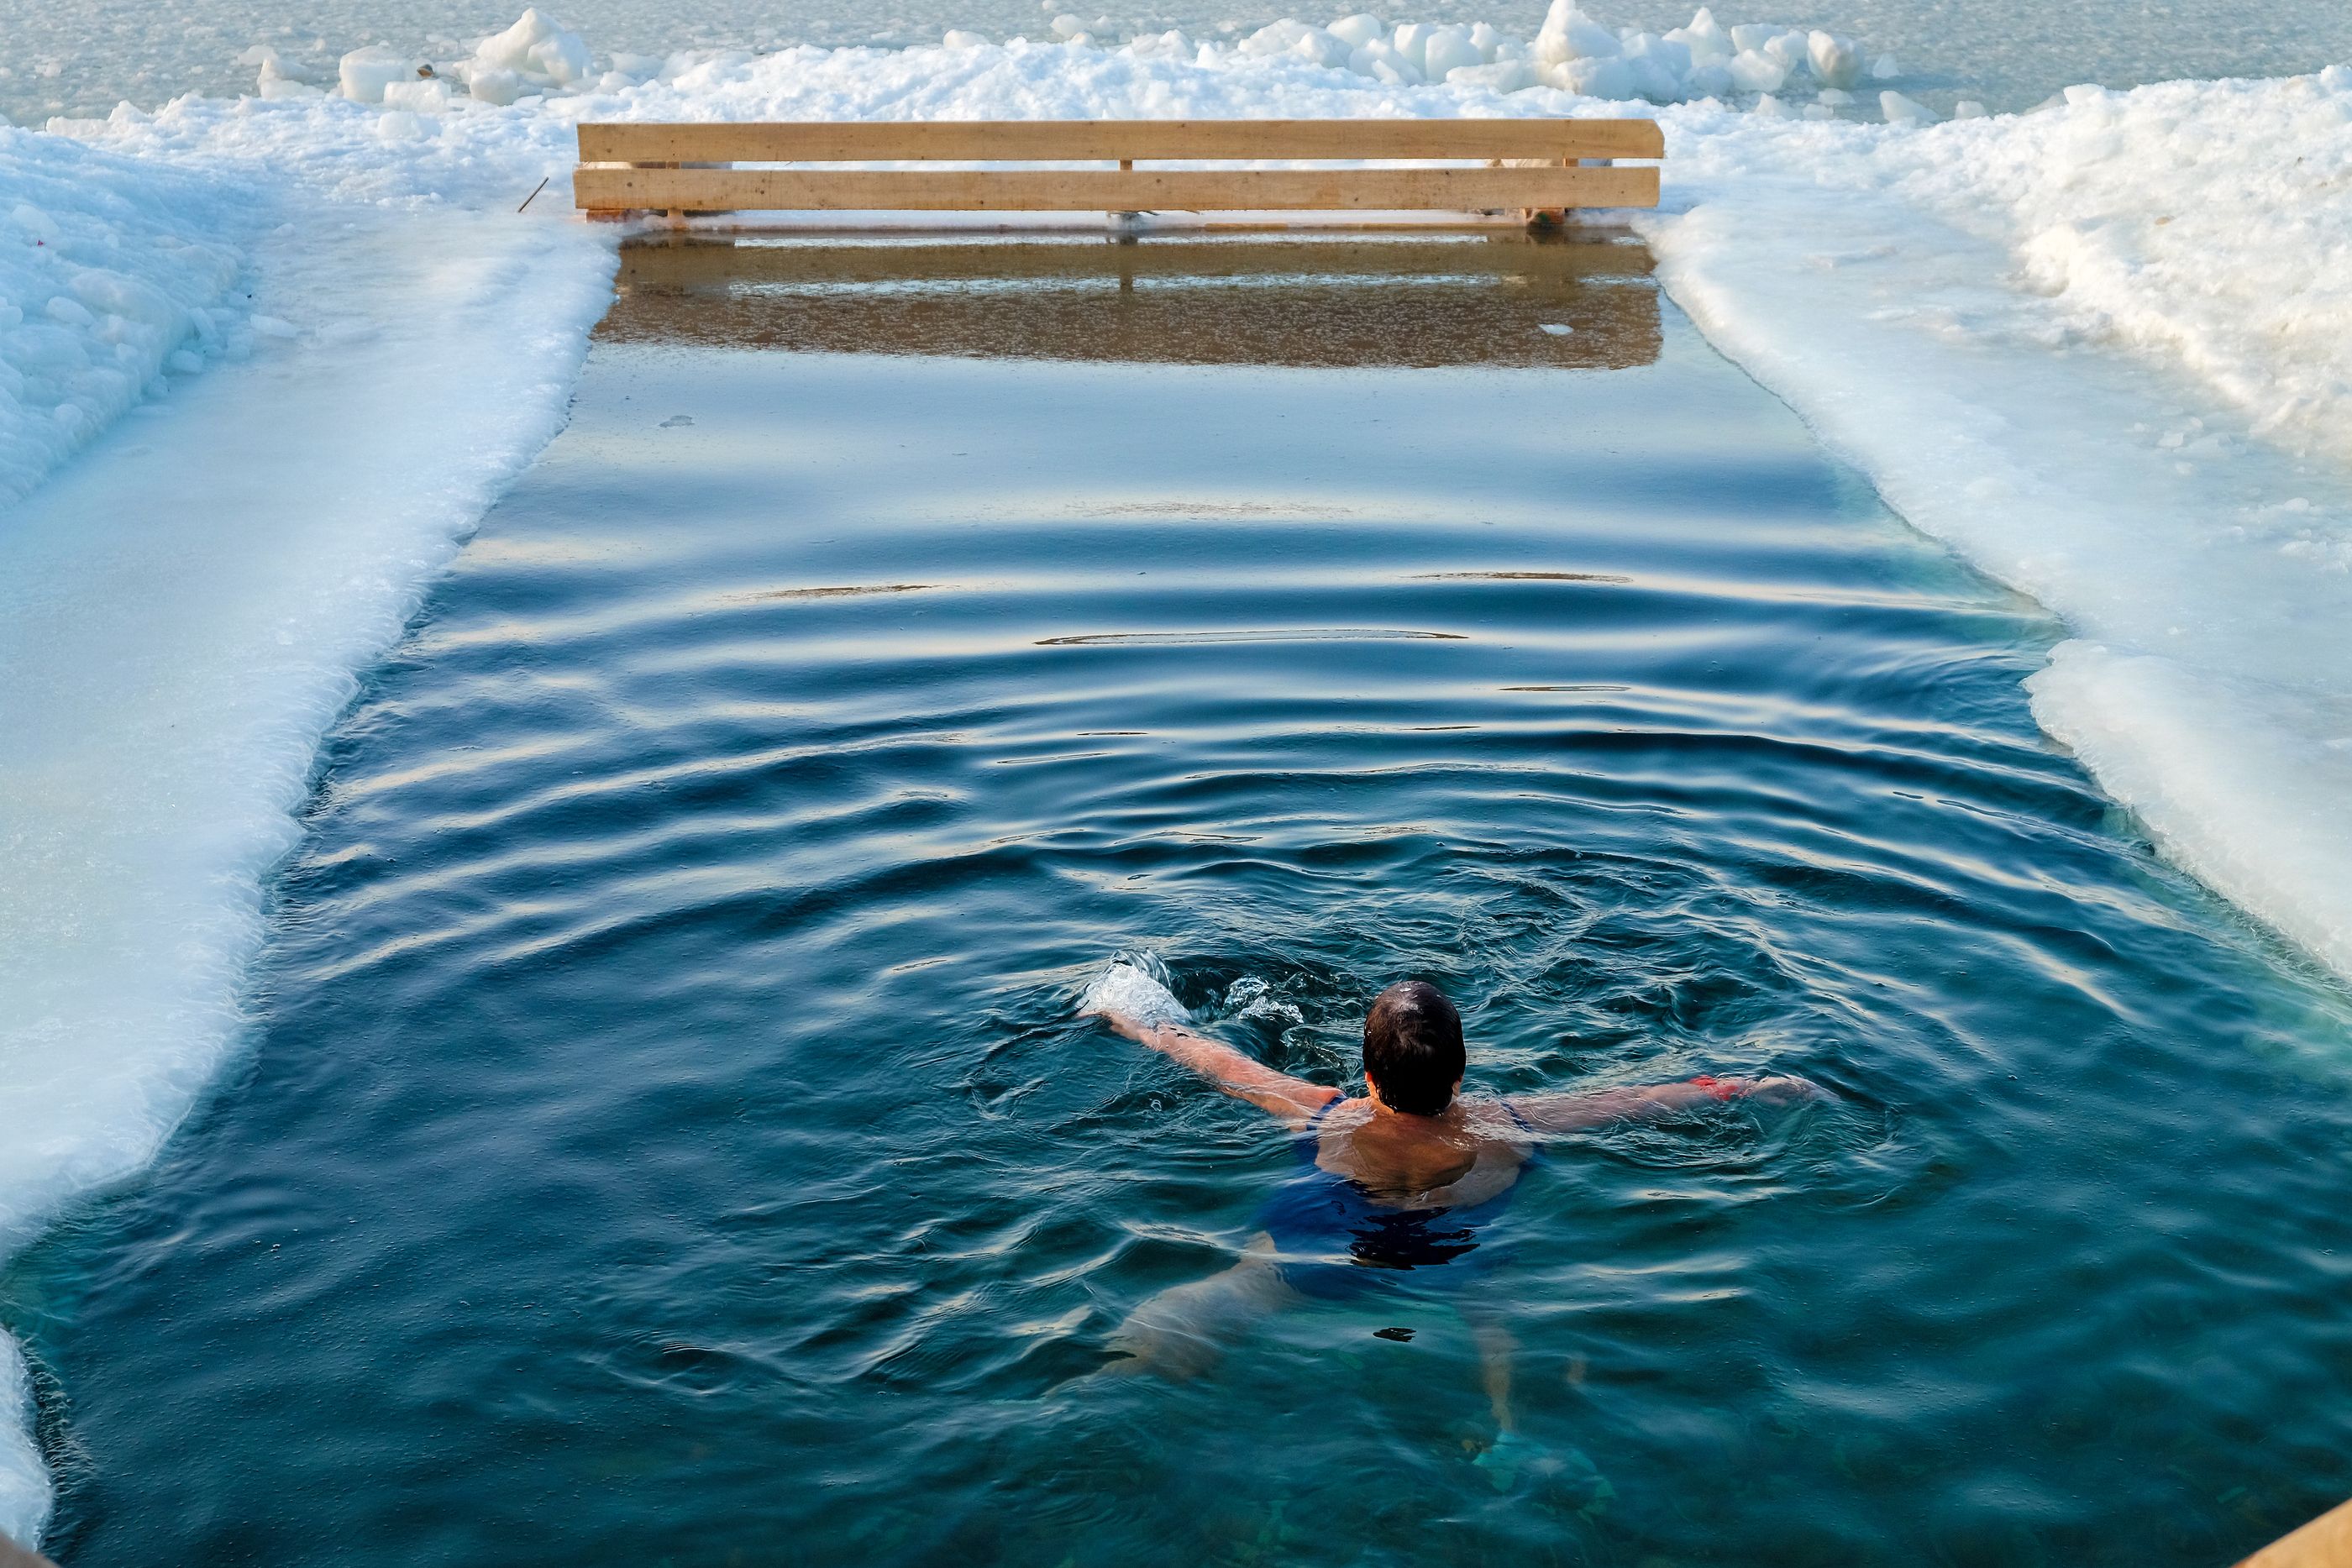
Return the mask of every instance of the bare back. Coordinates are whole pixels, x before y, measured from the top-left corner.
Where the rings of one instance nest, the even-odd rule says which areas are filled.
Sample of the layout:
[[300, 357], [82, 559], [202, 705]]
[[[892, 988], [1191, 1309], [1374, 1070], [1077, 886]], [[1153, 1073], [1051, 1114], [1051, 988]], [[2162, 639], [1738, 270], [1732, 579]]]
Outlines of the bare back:
[[1497, 1196], [1514, 1185], [1530, 1155], [1532, 1145], [1525, 1127], [1498, 1102], [1458, 1100], [1437, 1116], [1382, 1115], [1369, 1097], [1339, 1099], [1315, 1118], [1308, 1131], [1317, 1139], [1316, 1166], [1354, 1184], [1377, 1203], [1402, 1209], [1475, 1207]]

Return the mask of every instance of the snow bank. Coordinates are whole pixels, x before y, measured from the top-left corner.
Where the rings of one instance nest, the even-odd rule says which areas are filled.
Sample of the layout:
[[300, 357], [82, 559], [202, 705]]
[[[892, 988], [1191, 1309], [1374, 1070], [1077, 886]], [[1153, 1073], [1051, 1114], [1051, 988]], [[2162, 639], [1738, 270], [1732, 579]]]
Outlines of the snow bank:
[[[237, 104], [196, 102], [73, 128], [103, 150], [55, 135], [0, 131], [0, 285], [33, 308], [0, 325], [0, 475], [30, 496], [0, 514], [0, 729], [7, 768], [0, 820], [0, 1256], [20, 1245], [62, 1204], [143, 1167], [215, 1074], [242, 1030], [237, 988], [260, 938], [263, 882], [292, 843], [317, 742], [465, 532], [558, 427], [586, 338], [609, 293], [610, 239], [549, 210], [514, 215], [562, 134], [521, 121], [451, 139], [413, 112], [414, 134], [386, 137], [394, 115], [322, 95]], [[47, 1482], [22, 1423], [22, 1361], [0, 1338], [0, 1533], [34, 1540], [49, 1509]], [[161, 367], [171, 396], [132, 406]], [[73, 445], [91, 448], [31, 487]], [[49, 409], [82, 409], [70, 431]]]
[[1693, 110], [1669, 121], [1676, 214], [1644, 221], [1668, 287], [1718, 345], [1787, 399], [1908, 518], [2062, 615], [2079, 637], [2031, 682], [2036, 716], [2141, 819], [2176, 861], [2348, 977], [2352, 970], [2352, 72], [2272, 81], [2161, 84], [2122, 94], [2079, 88], [2042, 112], [1912, 131], [1780, 123]]
[[[1671, 290], [1717, 342], [1795, 405], [1908, 517], [2066, 617], [2079, 634], [2032, 683], [2035, 711], [2189, 868], [2352, 976], [2352, 75], [2087, 93], [2038, 114], [1923, 125], [1895, 62], [1831, 35], [1696, 18], [1662, 35], [1610, 30], [1560, 4], [1534, 37], [1354, 16], [1203, 41], [1164, 31], [1104, 48], [1076, 18], [1050, 44], [952, 35], [938, 47], [594, 57], [574, 34], [532, 13], [444, 71], [390, 50], [345, 57], [329, 92], [257, 50], [258, 94], [0, 136], [0, 493], [23, 493], [77, 446], [98, 443], [0, 522], [0, 729], [13, 747], [0, 821], [0, 1125], [38, 1131], [0, 1145], [0, 1251], [79, 1194], [142, 1167], [232, 1049], [268, 870], [290, 843], [315, 742], [460, 536], [553, 430], [609, 275], [611, 236], [567, 215], [577, 120], [1480, 116], [1655, 112], [1669, 131], [1668, 211], [1643, 220]], [[0, 1436], [0, 1530], [29, 1538], [47, 1510], [47, 1486], [21, 1437]], [[22, 1383], [0, 1343], [0, 1405]], [[512, 210], [544, 175], [552, 185], [526, 216]]]
[[144, 396], [165, 396], [173, 378], [195, 374], [210, 360], [249, 353], [252, 340], [245, 312], [226, 297], [239, 270], [242, 246], [249, 240], [251, 193], [237, 182], [153, 169], [57, 137], [0, 128], [0, 502], [23, 497], [58, 463]]
[[16, 1343], [0, 1334], [0, 1533], [18, 1540], [34, 1541], [49, 1511], [49, 1486], [40, 1455], [33, 1439], [33, 1405], [26, 1365]]
[[[261, 936], [262, 882], [294, 841], [313, 751], [365, 668], [397, 637], [425, 584], [506, 482], [557, 429], [589, 326], [604, 304], [610, 253], [574, 229], [466, 214], [359, 214], [295, 254], [262, 249], [264, 295], [296, 331], [253, 362], [202, 378], [165, 406], [142, 413], [14, 511], [0, 532], [0, 727], [9, 737], [9, 789], [0, 795], [0, 850], [10, 869], [0, 900], [0, 1248], [18, 1243], [65, 1201], [144, 1166], [232, 1049], [242, 1026], [237, 987]], [[0, 1531], [31, 1537], [46, 1495], [0, 1446]]]

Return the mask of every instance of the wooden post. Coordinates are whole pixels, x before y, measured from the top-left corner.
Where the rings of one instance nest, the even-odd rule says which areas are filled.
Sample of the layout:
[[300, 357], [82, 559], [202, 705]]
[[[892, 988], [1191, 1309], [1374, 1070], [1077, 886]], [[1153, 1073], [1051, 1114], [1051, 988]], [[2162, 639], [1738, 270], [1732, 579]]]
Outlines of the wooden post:
[[[1529, 227], [1547, 229], [1564, 226], [1567, 220], [1567, 209], [1556, 208], [1538, 209], [1529, 215]], [[1563, 167], [1575, 167], [1580, 165], [1580, 161], [1574, 158], [1565, 158], [1560, 161]]]
[[[1112, 214], [1115, 221], [1123, 227], [1133, 225], [1141, 214], [1133, 211], [1118, 211]], [[1118, 169], [1124, 172], [1133, 172], [1134, 160], [1123, 157], [1118, 162]], [[1121, 286], [1122, 293], [1133, 293], [1132, 275], [1123, 275]]]

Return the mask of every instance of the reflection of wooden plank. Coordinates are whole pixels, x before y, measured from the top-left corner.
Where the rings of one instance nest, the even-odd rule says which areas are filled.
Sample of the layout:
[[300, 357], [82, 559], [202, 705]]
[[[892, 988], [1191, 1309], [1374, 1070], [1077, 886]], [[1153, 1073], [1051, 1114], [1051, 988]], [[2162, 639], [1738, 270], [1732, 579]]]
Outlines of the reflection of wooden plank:
[[622, 289], [729, 289], [1071, 280], [1108, 275], [1143, 282], [1298, 277], [1406, 281], [1423, 277], [1472, 275], [1547, 284], [1578, 277], [1646, 277], [1655, 264], [1644, 245], [1532, 237], [1517, 225], [1469, 238], [1362, 238], [1203, 239], [1174, 234], [1129, 241], [1086, 235], [1012, 243], [992, 237], [893, 239], [883, 243], [844, 243], [833, 238], [736, 241], [675, 237], [623, 246], [617, 283]]
[[583, 167], [574, 173], [576, 199], [582, 208], [754, 211], [993, 211], [1067, 212], [1144, 211], [1454, 210], [1655, 206], [1659, 172], [1650, 165], [1620, 167], [1259, 170], [992, 170], [888, 171]]
[[2352, 1502], [2347, 1502], [2243, 1560], [2238, 1568], [2352, 1568]]
[[920, 161], [1310, 160], [1314, 159], [1662, 158], [1664, 139], [1654, 120], [1327, 120], [940, 121], [900, 123], [583, 123], [577, 127], [581, 162], [821, 162]]
[[1514, 234], [1470, 240], [1108, 240], [722, 243], [684, 241], [623, 247], [620, 297], [598, 329], [604, 341], [681, 341], [734, 349], [1139, 363], [1420, 368], [1465, 365], [1607, 369], [1654, 363], [1662, 343], [1658, 291], [1644, 277], [1648, 253], [1638, 245], [1572, 243]]

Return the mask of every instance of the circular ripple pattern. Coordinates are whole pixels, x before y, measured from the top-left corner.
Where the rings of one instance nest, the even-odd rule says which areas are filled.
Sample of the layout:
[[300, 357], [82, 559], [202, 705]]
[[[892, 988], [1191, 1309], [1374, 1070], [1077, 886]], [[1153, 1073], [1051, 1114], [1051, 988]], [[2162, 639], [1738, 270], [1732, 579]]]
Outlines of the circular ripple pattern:
[[[2030, 723], [2018, 686], [2057, 630], [1909, 535], [1668, 312], [1658, 363], [1608, 369], [1281, 369], [822, 355], [607, 341], [593, 361], [573, 428], [487, 526], [333, 739], [257, 997], [256, 1055], [146, 1186], [22, 1260], [6, 1291], [47, 1371], [44, 1434], [64, 1485], [56, 1551], [76, 1563], [1381, 1563], [2212, 1564], [2352, 1490], [2346, 998], [2158, 862]], [[1118, 1319], [1151, 1291], [1228, 1264], [1290, 1155], [1259, 1116], [1068, 1014], [1085, 978], [1123, 946], [1164, 956], [1185, 1001], [1275, 1063], [1342, 1083], [1363, 1003], [1393, 977], [1428, 976], [1461, 1001], [1488, 1092], [1767, 1070], [1809, 1073], [1841, 1098], [1795, 1117], [1721, 1116], [1563, 1144], [1527, 1184], [1479, 1275], [1283, 1313], [1192, 1383], [1094, 1377]], [[1465, 1309], [1509, 1323], [1525, 1427], [1556, 1465], [1496, 1469]]]

